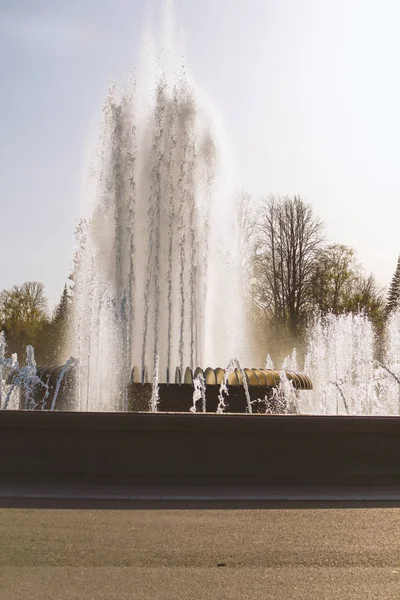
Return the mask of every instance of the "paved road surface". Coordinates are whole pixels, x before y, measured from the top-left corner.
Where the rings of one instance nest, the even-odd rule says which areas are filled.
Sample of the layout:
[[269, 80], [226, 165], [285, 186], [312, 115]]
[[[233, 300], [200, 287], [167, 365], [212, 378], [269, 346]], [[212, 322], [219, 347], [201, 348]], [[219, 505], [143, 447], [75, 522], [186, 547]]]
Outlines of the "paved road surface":
[[0, 600], [140, 600], [299, 599], [400, 599], [400, 508], [286, 508], [214, 509], [215, 504], [203, 502], [189, 509], [160, 509], [161, 503], [126, 504], [127, 510], [106, 510], [94, 508], [100, 504], [85, 502], [82, 508], [0, 508]]

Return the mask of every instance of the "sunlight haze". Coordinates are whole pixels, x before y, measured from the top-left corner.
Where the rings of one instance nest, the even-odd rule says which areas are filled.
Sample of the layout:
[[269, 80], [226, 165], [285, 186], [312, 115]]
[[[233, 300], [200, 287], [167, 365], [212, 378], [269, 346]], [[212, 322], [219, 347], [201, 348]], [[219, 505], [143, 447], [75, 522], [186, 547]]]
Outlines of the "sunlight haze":
[[[239, 186], [255, 196], [298, 194], [313, 205], [317, 215], [325, 222], [328, 240], [353, 246], [365, 269], [374, 273], [381, 285], [388, 286], [400, 251], [398, 227], [400, 188], [398, 169], [400, 157], [400, 86], [398, 74], [400, 4], [395, 0], [282, 0], [176, 0], [176, 18], [182, 28], [188, 62], [197, 84], [206, 90], [223, 121], [232, 150]], [[1, 196], [0, 289], [28, 280], [43, 281], [52, 307], [57, 301], [71, 269], [74, 229], [82, 193], [88, 145], [110, 82], [131, 71], [137, 63], [143, 25], [157, 18], [161, 2], [73, 0], [54, 3], [49, 0], [3, 0], [0, 10], [0, 67], [2, 76], [0, 190]]]

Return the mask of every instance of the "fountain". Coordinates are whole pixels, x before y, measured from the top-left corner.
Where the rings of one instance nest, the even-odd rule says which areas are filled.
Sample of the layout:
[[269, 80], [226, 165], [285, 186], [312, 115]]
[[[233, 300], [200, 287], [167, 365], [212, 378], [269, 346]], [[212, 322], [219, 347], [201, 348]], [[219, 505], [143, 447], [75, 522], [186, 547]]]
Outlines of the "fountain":
[[[234, 213], [234, 181], [219, 120], [209, 99], [195, 83], [181, 55], [172, 42], [177, 37], [171, 28], [162, 51], [156, 60], [147, 52], [134, 77], [112, 86], [104, 102], [98, 138], [76, 238], [74, 306], [74, 318], [70, 336], [72, 357], [64, 366], [36, 368], [32, 355], [23, 370], [18, 370], [15, 360], [5, 358], [5, 339], [0, 339], [1, 408], [15, 407], [16, 388], [26, 387], [23, 408], [62, 409], [87, 411], [142, 410], [182, 410], [195, 412], [201, 399], [201, 412], [212, 411], [274, 412], [316, 414], [400, 414], [400, 317], [394, 314], [387, 326], [387, 350], [379, 364], [375, 359], [373, 327], [364, 315], [318, 316], [309, 333], [304, 369], [311, 379], [298, 374], [296, 351], [275, 371], [269, 355], [264, 369], [243, 369], [240, 365], [251, 364], [251, 345], [244, 318], [242, 280], [239, 270], [240, 238]], [[227, 369], [199, 369], [199, 365], [227, 365]], [[156, 45], [148, 33], [144, 45], [147, 49]]]
[[[167, 44], [157, 61], [144, 61], [133, 79], [112, 86], [104, 103], [97, 148], [94, 154], [81, 220], [77, 229], [74, 281], [74, 319], [70, 336], [72, 357], [63, 366], [36, 366], [32, 347], [28, 347], [26, 366], [19, 367], [16, 356], [7, 358], [5, 336], [0, 334], [0, 409], [0, 452], [8, 458], [0, 466], [0, 481], [59, 483], [181, 483], [290, 485], [297, 484], [398, 483], [400, 419], [370, 418], [376, 415], [400, 415], [400, 314], [393, 314], [387, 325], [385, 351], [377, 362], [372, 325], [364, 315], [318, 316], [310, 329], [304, 368], [310, 377], [297, 372], [298, 359], [295, 350], [277, 370], [268, 355], [264, 369], [241, 367], [251, 363], [251, 346], [244, 316], [241, 275], [238, 271], [240, 247], [232, 203], [234, 183], [218, 118], [207, 97], [195, 84], [183, 61], [174, 62], [174, 47]], [[200, 368], [208, 364], [228, 367]]]
[[[171, 41], [177, 37], [171, 30], [162, 52], [156, 60], [146, 58], [134, 78], [112, 86], [104, 103], [98, 143], [93, 162], [83, 209], [84, 218], [78, 227], [75, 280], [75, 316], [71, 334], [71, 353], [78, 361], [76, 407], [81, 410], [127, 410], [132, 408], [132, 395], [126, 387], [131, 375], [132, 365], [138, 365], [140, 379], [136, 374], [134, 383], [145, 383], [147, 366], [156, 365], [150, 408], [154, 412], [160, 403], [159, 385], [171, 383], [177, 368], [182, 376], [186, 367], [193, 373], [198, 365], [228, 364], [234, 355], [243, 364], [250, 364], [249, 341], [245, 325], [243, 292], [239, 264], [240, 240], [233, 206], [234, 202], [233, 169], [229, 163], [220, 124], [210, 101], [195, 83], [182, 57]], [[252, 412], [249, 393], [245, 390], [248, 412]], [[147, 48], [155, 45], [148, 35], [145, 44]], [[240, 379], [247, 386], [246, 376]]]
[[[298, 412], [299, 390], [312, 390], [311, 379], [305, 375], [287, 369], [293, 359], [293, 355], [286, 359], [282, 369], [278, 371], [272, 368], [266, 369], [243, 369], [237, 359], [231, 359], [226, 369], [198, 368], [193, 372], [188, 366], [183, 374], [177, 366], [174, 383], [170, 380], [168, 372], [162, 378], [158, 355], [156, 358], [152, 378], [149, 379], [147, 368], [132, 367], [129, 382], [125, 382], [122, 396], [126, 405], [125, 410], [131, 411], [170, 412], [198, 412], [197, 403], [201, 399], [201, 412], [294, 413]], [[76, 399], [76, 392], [79, 381], [79, 362], [72, 356], [64, 365], [36, 367], [33, 348], [28, 346], [26, 365], [20, 368], [16, 356], [6, 358], [6, 341], [3, 332], [0, 338], [2, 381], [1, 389], [3, 401], [0, 407], [4, 409], [21, 409], [49, 411], [59, 410], [66, 411], [77, 410]]]
[[[25, 398], [23, 407], [54, 409], [60, 406], [82, 411], [149, 410], [153, 412], [167, 408], [165, 398], [170, 395], [169, 385], [178, 385], [173, 394], [180, 397], [178, 405], [190, 410], [193, 399], [193, 379], [203, 395], [203, 410], [223, 412], [227, 405], [240, 407], [227, 387], [239, 381], [245, 403], [241, 409], [251, 413], [258, 397], [263, 401], [279, 379], [272, 369], [270, 376], [244, 369], [239, 365], [251, 364], [251, 346], [246, 328], [242, 279], [239, 269], [240, 235], [234, 205], [234, 169], [230, 163], [220, 122], [210, 100], [194, 81], [185, 63], [181, 49], [175, 46], [174, 20], [170, 13], [166, 19], [166, 38], [156, 60], [149, 49], [157, 45], [148, 32], [144, 40], [141, 62], [134, 76], [111, 86], [105, 100], [76, 237], [74, 284], [74, 316], [69, 338], [71, 359], [62, 367], [42, 367], [37, 371], [40, 383], [34, 402]], [[221, 369], [203, 371], [198, 365], [229, 365], [223, 375]], [[152, 387], [148, 381], [148, 366], [153, 374]], [[42, 384], [46, 390], [45, 398], [38, 397]], [[215, 392], [221, 386], [217, 407]], [[298, 388], [305, 383], [296, 379]], [[228, 404], [222, 397], [230, 395]]]
[[[175, 70], [168, 72], [162, 57], [157, 64], [145, 66], [145, 83], [140, 71], [135, 79], [112, 86], [104, 104], [99, 138], [84, 208], [85, 216], [78, 233], [76, 262], [75, 317], [72, 334], [72, 353], [79, 361], [79, 408], [105, 410], [127, 406], [123, 391], [133, 364], [153, 365], [158, 355], [160, 373], [172, 374], [175, 368], [194, 367], [199, 364], [226, 364], [231, 356], [239, 355], [242, 361], [247, 341], [243, 318], [243, 301], [237, 264], [238, 245], [232, 207], [232, 177], [224, 155], [223, 142], [213, 108], [193, 81], [184, 63], [175, 65]], [[172, 56], [175, 48], [168, 48], [167, 56]]]
[[[183, 371], [177, 366], [174, 379], [169, 370], [161, 371], [158, 356], [153, 371], [134, 366], [123, 389], [124, 410], [203, 412], [255, 412], [320, 415], [400, 415], [400, 312], [390, 315], [385, 330], [385, 347], [378, 355], [373, 327], [364, 314], [328, 315], [316, 317], [309, 331], [304, 367], [309, 377], [298, 372], [297, 358], [295, 351], [283, 361], [282, 367], [275, 370], [269, 356], [264, 369], [242, 369], [237, 359], [229, 361], [227, 368], [192, 369], [188, 367]], [[16, 355], [6, 357], [6, 341], [4, 335], [0, 336], [1, 408], [33, 408], [56, 410], [79, 410], [73, 393], [79, 381], [79, 362], [70, 358], [64, 366], [36, 368], [32, 348], [28, 349], [28, 364], [20, 369]]]

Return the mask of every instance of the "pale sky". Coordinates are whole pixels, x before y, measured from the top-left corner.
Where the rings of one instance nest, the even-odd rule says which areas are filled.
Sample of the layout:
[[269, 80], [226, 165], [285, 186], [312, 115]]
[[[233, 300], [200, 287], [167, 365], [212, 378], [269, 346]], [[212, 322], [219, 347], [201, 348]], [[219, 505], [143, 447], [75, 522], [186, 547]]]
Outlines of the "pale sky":
[[[374, 272], [384, 286], [390, 281], [400, 250], [400, 82], [399, 71], [400, 43], [400, 2], [393, 0], [176, 0], [176, 16], [184, 32], [188, 61], [197, 83], [209, 93], [222, 117], [238, 167], [242, 188], [256, 196], [299, 194], [314, 206], [316, 214], [325, 221], [328, 240], [353, 246], [366, 270]], [[44, 282], [51, 306], [58, 300], [70, 269], [73, 244], [73, 233], [82, 191], [83, 165], [89, 134], [111, 80], [129, 72], [137, 62], [141, 29], [147, 17], [156, 13], [159, 0], [0, 0], [0, 65], [1, 83], [0, 106], [0, 289], [31, 279]]]

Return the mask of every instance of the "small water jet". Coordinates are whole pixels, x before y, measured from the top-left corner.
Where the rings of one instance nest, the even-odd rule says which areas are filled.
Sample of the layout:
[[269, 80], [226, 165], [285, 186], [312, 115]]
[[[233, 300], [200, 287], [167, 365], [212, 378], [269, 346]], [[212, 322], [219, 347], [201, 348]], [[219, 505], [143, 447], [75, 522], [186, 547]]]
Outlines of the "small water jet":
[[237, 358], [230, 360], [225, 371], [223, 379], [221, 383], [218, 398], [219, 401], [217, 409], [217, 413], [223, 413], [226, 409], [225, 397], [229, 394], [228, 384], [233, 374], [236, 378], [240, 374], [240, 384], [243, 385], [244, 393], [246, 399], [248, 412], [252, 414], [252, 404], [249, 392], [247, 377]]
[[55, 389], [51, 404], [50, 410], [54, 410], [56, 405], [59, 392], [64, 379], [64, 378], [72, 367], [76, 367], [77, 362], [74, 357], [70, 357], [67, 361], [63, 366], [57, 378]]
[[190, 409], [191, 412], [196, 413], [197, 411], [197, 403], [200, 399], [202, 402], [202, 412], [205, 413], [206, 411], [206, 387], [204, 378], [202, 374], [200, 374], [194, 378], [193, 383], [194, 388], [193, 393], [193, 405]]
[[152, 392], [150, 402], [150, 410], [153, 412], [157, 412], [160, 398], [159, 393], [159, 384], [160, 380], [159, 365], [159, 358], [160, 357], [156, 356], [154, 368], [153, 380], [152, 385]]
[[310, 376], [313, 382], [313, 391], [309, 394], [300, 393], [300, 409], [302, 413], [309, 414], [378, 415], [400, 415], [400, 313], [393, 313], [387, 321], [385, 331], [386, 345], [381, 359], [377, 360], [376, 339], [372, 324], [365, 314], [336, 315], [330, 314], [316, 318], [309, 332], [305, 364], [305, 370]]

